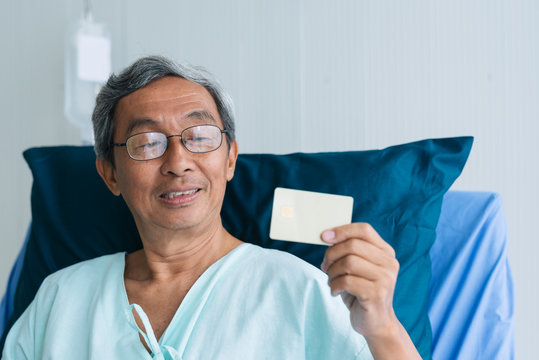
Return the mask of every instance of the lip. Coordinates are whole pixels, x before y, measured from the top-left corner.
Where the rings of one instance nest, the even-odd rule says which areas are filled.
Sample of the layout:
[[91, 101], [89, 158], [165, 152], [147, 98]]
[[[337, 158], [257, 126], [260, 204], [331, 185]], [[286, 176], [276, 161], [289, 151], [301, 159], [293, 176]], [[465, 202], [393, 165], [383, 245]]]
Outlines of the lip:
[[169, 206], [185, 206], [191, 204], [200, 194], [202, 189], [198, 187], [181, 187], [183, 188], [169, 189], [159, 194], [158, 199], [163, 203]]

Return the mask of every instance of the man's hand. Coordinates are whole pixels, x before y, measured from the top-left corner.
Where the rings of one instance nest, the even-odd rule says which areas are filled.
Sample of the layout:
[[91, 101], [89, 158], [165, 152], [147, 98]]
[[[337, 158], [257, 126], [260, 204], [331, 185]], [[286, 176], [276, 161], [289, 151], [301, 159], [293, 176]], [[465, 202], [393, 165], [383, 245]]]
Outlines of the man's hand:
[[397, 319], [393, 307], [393, 298], [399, 267], [393, 248], [380, 237], [373, 227], [365, 223], [355, 223], [323, 231], [322, 238], [327, 244], [334, 244], [326, 252], [321, 268], [328, 274], [328, 283], [334, 296], [341, 295], [342, 299], [350, 311], [350, 317], [353, 328], [365, 337], [375, 358], [419, 358], [419, 355], [405, 330]]

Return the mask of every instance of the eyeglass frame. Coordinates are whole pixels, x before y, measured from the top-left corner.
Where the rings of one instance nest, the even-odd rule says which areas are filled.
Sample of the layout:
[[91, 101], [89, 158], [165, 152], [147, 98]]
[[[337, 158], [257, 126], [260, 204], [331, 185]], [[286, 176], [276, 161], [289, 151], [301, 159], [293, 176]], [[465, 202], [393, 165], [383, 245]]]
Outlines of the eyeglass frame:
[[[201, 124], [197, 125], [190, 126], [182, 130], [180, 134], [167, 135], [161, 131], [151, 131], [143, 132], [135, 134], [129, 136], [124, 143], [113, 143], [112, 145], [116, 147], [125, 147], [129, 157], [133, 160], [138, 161], [148, 161], [160, 158], [165, 154], [168, 148], [169, 142], [168, 138], [176, 137], [180, 137], [180, 142], [188, 152], [195, 154], [199, 154], [208, 153], [218, 150], [222, 146], [223, 140], [222, 134], [228, 133], [228, 130], [222, 129], [218, 126], [213, 124]], [[135, 159], [130, 153], [127, 146], [127, 142], [132, 138], [138, 135], [144, 134], [147, 133], [159, 133], [165, 135], [166, 142], [166, 146], [163, 152], [160, 156], [149, 159]], [[183, 137], [184, 132], [190, 129], [201, 126], [209, 126], [213, 127], [218, 128], [221, 134], [221, 140], [219, 145], [214, 149], [207, 151], [197, 152], [189, 150], [187, 146], [184, 142]]]

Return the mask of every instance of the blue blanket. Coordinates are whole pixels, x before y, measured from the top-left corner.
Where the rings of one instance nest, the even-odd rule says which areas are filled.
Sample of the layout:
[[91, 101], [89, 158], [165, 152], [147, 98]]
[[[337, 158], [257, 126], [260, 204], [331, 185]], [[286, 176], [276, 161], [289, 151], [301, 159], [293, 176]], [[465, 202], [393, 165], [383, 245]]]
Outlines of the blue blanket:
[[433, 359], [514, 359], [514, 305], [512, 276], [507, 257], [507, 234], [501, 199], [497, 194], [482, 192], [449, 192], [445, 195], [437, 230], [437, 238], [430, 252], [432, 263], [432, 277], [430, 285], [429, 317], [432, 325], [433, 335]]

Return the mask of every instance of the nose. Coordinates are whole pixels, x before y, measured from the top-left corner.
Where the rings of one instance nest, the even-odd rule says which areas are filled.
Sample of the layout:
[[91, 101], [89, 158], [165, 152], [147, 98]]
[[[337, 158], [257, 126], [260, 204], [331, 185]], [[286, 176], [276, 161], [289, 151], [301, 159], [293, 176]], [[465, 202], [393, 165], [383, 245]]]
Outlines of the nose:
[[184, 146], [181, 141], [181, 137], [170, 137], [168, 140], [168, 145], [166, 151], [162, 157], [161, 172], [164, 175], [182, 176], [187, 172], [192, 170], [192, 155]]

